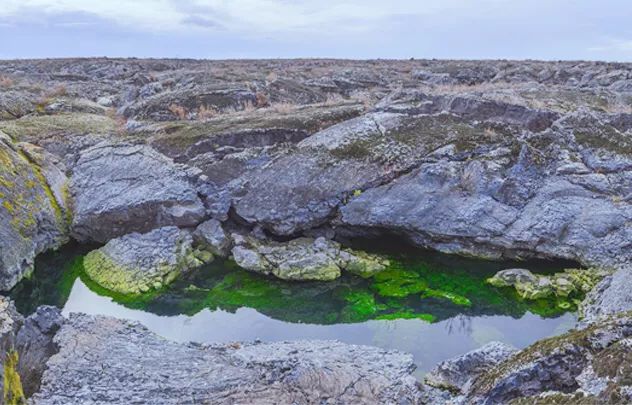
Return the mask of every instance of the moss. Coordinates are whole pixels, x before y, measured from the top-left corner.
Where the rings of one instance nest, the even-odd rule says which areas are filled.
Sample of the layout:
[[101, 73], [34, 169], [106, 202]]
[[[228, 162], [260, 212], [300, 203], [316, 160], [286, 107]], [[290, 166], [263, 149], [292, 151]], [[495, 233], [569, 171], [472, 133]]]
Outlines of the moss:
[[367, 140], [359, 140], [343, 145], [335, 149], [329, 151], [330, 154], [335, 157], [341, 159], [355, 159], [359, 160], [368, 158], [372, 155], [371, 150], [371, 142]]
[[93, 114], [81, 113], [65, 113], [54, 115], [40, 115], [26, 116], [16, 120], [6, 121], [0, 122], [0, 130], [14, 138], [20, 140], [25, 140], [40, 139], [53, 134], [83, 135], [84, 134], [103, 134], [116, 133], [116, 121], [106, 116]]
[[139, 270], [132, 268], [128, 268], [122, 265], [118, 264], [110, 257], [98, 249], [89, 253], [85, 257], [83, 263], [85, 274], [102, 287], [113, 292], [128, 295], [138, 295], [146, 293], [153, 290], [159, 290], [172, 282], [182, 272], [179, 266], [172, 267], [166, 266], [159, 268], [156, 272], [156, 277], [150, 279], [146, 279], [142, 277], [137, 277]]
[[17, 369], [19, 358], [18, 352], [13, 350], [7, 353], [3, 369], [4, 373], [3, 384], [3, 395], [4, 403], [8, 405], [26, 404], [26, 399], [24, 395], [21, 379], [17, 371]]

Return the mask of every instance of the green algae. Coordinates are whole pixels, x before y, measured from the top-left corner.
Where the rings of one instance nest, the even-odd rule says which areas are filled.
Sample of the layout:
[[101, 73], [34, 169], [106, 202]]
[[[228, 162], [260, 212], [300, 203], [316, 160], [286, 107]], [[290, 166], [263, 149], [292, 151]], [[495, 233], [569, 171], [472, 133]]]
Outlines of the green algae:
[[47, 256], [48, 267], [38, 259], [33, 279], [24, 281], [11, 293], [20, 309], [27, 313], [40, 303], [63, 306], [78, 278], [92, 291], [129, 308], [142, 310], [161, 315], [195, 314], [205, 309], [233, 312], [245, 307], [254, 309], [272, 318], [290, 322], [321, 324], [354, 323], [372, 320], [415, 319], [434, 322], [460, 315], [506, 315], [518, 318], [529, 312], [545, 317], [555, 317], [576, 308], [576, 297], [572, 300], [551, 298], [529, 301], [521, 299], [513, 289], [492, 287], [485, 280], [505, 265], [435, 255], [390, 257], [387, 269], [369, 278], [365, 278], [347, 273], [335, 281], [290, 282], [242, 270], [232, 260], [212, 262], [192, 272], [183, 274], [169, 286], [138, 295], [110, 291], [95, 282], [87, 275], [84, 255], [94, 249], [75, 245], [64, 259], [64, 251]]
[[396, 262], [386, 270], [377, 274], [373, 278], [373, 283], [371, 286], [381, 297], [396, 297], [401, 298], [424, 291], [428, 286], [426, 281], [421, 278], [420, 274], [414, 271], [404, 269]]

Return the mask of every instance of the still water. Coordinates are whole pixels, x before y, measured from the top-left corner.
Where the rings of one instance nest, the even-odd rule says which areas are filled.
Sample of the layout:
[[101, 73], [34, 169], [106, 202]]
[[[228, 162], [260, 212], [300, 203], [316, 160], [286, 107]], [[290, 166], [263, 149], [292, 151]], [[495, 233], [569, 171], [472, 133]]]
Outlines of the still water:
[[[42, 304], [58, 305], [66, 315], [73, 312], [112, 316], [138, 321], [159, 335], [177, 341], [222, 342], [263, 340], [274, 341], [305, 339], [335, 339], [346, 343], [370, 345], [412, 353], [418, 367], [417, 374], [420, 378], [438, 362], [481, 346], [490, 341], [497, 340], [522, 348], [544, 337], [560, 334], [573, 327], [576, 318], [574, 312], [562, 312], [554, 301], [526, 302], [518, 299], [513, 291], [495, 288], [486, 284], [484, 280], [499, 270], [516, 264], [465, 259], [428, 252], [394, 258], [394, 266], [379, 278], [369, 280], [347, 275], [333, 282], [289, 283], [239, 270], [231, 261], [218, 261], [178, 280], [168, 290], [142, 297], [117, 296], [98, 287], [82, 272], [81, 259], [89, 247], [69, 246], [59, 252], [45, 255], [38, 259], [34, 276], [20, 285], [11, 293], [20, 310], [27, 313]], [[562, 269], [567, 263], [526, 262], [519, 266], [546, 273]]]

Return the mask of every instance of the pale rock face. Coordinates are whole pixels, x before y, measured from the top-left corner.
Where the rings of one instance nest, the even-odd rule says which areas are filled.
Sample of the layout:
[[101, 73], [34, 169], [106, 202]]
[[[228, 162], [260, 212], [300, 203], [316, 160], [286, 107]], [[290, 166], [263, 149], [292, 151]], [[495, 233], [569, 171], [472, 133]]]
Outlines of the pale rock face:
[[195, 226], [204, 219], [205, 209], [185, 168], [175, 164], [169, 159], [147, 146], [133, 145], [100, 144], [82, 152], [74, 168], [70, 186], [74, 202], [74, 215], [72, 227], [73, 236], [81, 241], [106, 242], [110, 239], [134, 232], [145, 232], [164, 226]]
[[363, 346], [348, 345], [332, 341], [306, 341], [250, 344], [208, 345], [174, 343], [156, 336], [138, 324], [110, 318], [73, 314], [54, 339], [60, 351], [48, 361], [40, 390], [32, 399], [35, 404], [80, 403], [144, 402], [166, 404], [179, 404], [187, 397], [196, 402], [215, 403], [273, 403], [277, 404], [302, 403], [417, 403], [419, 395], [415, 380], [411, 374], [414, 368], [412, 355]]

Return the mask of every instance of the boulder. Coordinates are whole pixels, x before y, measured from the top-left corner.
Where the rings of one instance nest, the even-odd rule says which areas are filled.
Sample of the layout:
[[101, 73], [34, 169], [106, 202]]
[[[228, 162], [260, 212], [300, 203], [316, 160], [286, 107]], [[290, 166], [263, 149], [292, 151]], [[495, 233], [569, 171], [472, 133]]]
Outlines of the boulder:
[[59, 309], [45, 306], [38, 308], [35, 313], [26, 318], [17, 312], [13, 303], [10, 299], [0, 296], [0, 365], [0, 390], [3, 394], [1, 403], [17, 403], [37, 391], [46, 361], [57, 351], [57, 347], [53, 342], [53, 337], [65, 321]]
[[414, 369], [412, 356], [398, 352], [363, 346], [348, 345], [332, 341], [308, 341], [265, 343], [237, 343], [222, 345], [185, 344], [168, 341], [153, 334], [139, 324], [111, 318], [74, 314], [54, 338], [60, 351], [48, 361], [40, 389], [31, 400], [36, 404], [81, 403], [105, 404], [138, 402], [168, 404], [178, 404], [183, 402], [284, 404], [297, 403], [417, 403], [419, 394], [415, 379], [411, 374]]
[[487, 282], [497, 287], [513, 287], [522, 298], [532, 300], [554, 296], [564, 298], [568, 298], [572, 295], [578, 297], [591, 291], [602, 278], [609, 274], [607, 270], [591, 269], [566, 269], [562, 272], [549, 275], [536, 275], [525, 269], [507, 269], [499, 272], [487, 280]]
[[24, 324], [16, 335], [16, 349], [19, 354], [19, 360], [17, 371], [21, 378], [24, 394], [28, 398], [38, 390], [42, 375], [44, 371], [46, 362], [53, 354], [57, 353], [58, 349], [57, 345], [53, 342], [53, 338], [65, 321], [60, 309], [50, 306], [41, 306], [33, 314], [26, 318]]
[[57, 248], [68, 240], [68, 216], [66, 188], [67, 180], [62, 167], [58, 166], [53, 156], [32, 145], [26, 144], [15, 145], [10, 138], [0, 132], [0, 291], [10, 289], [24, 276], [30, 274], [33, 270], [35, 256], [47, 250]]
[[87, 275], [94, 281], [106, 289], [123, 294], [138, 294], [161, 288], [169, 284], [182, 273], [202, 264], [204, 260], [210, 260], [209, 256], [201, 259], [192, 247], [192, 239], [189, 234], [174, 227], [164, 227], [144, 234], [133, 233], [112, 240], [103, 247], [89, 253], [85, 257], [83, 263]]
[[92, 241], [104, 243], [111, 239], [134, 232], [146, 232], [160, 227], [169, 226], [189, 227], [198, 225], [205, 217], [205, 208], [198, 196], [194, 185], [194, 181], [184, 167], [175, 164], [168, 158], [158, 153], [148, 146], [123, 144], [100, 144], [82, 152], [73, 172], [70, 188], [74, 203], [74, 216], [72, 226], [72, 234], [78, 240], [84, 242]]
[[232, 241], [229, 235], [224, 230], [221, 223], [215, 219], [211, 219], [200, 224], [192, 234], [195, 242], [199, 245], [213, 254], [222, 257], [226, 257], [230, 252]]
[[584, 329], [573, 330], [561, 336], [542, 340], [525, 349], [520, 351], [481, 374], [474, 380], [465, 394], [464, 403], [471, 404], [491, 404], [520, 403], [629, 403], [632, 399], [632, 386], [628, 377], [628, 372], [632, 358], [632, 319], [628, 312], [595, 323]]
[[245, 239], [237, 237], [235, 239], [237, 245], [232, 250], [234, 260], [241, 267], [248, 270], [265, 274], [272, 274], [279, 278], [287, 280], [317, 280], [321, 281], [332, 280], [340, 277], [342, 269], [362, 276], [367, 277], [386, 269], [389, 263], [386, 259], [363, 252], [356, 252], [349, 249], [342, 249], [338, 243], [321, 237], [315, 239], [311, 238], [298, 238], [285, 243], [273, 242], [262, 242], [249, 237]]
[[441, 362], [431, 371], [425, 376], [425, 383], [431, 386], [449, 391], [453, 393], [462, 394], [467, 392], [473, 380], [499, 363], [506, 360], [518, 350], [513, 347], [501, 342], [491, 342], [479, 348], [457, 357]]
[[594, 322], [603, 317], [607, 317], [620, 312], [626, 312], [632, 310], [632, 268], [622, 268], [613, 274], [604, 278], [586, 297], [580, 308], [580, 314], [583, 322], [587, 323]]

